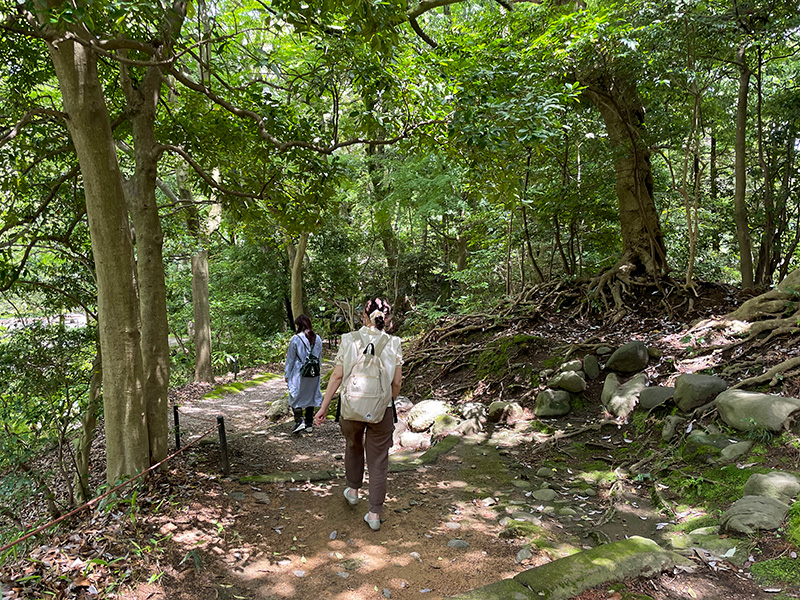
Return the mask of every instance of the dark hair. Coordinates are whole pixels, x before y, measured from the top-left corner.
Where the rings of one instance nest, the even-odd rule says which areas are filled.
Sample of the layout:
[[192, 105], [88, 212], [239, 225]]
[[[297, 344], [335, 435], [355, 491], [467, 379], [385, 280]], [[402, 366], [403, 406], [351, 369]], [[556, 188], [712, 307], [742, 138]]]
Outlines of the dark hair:
[[366, 301], [364, 311], [368, 317], [376, 310], [378, 310], [383, 314], [379, 315], [376, 315], [374, 319], [370, 317], [376, 328], [380, 330], [391, 330], [391, 307], [387, 301], [377, 297]]
[[306, 333], [310, 346], [313, 348], [316, 338], [310, 318], [306, 314], [301, 314], [295, 319], [294, 323], [298, 334], [302, 332]]

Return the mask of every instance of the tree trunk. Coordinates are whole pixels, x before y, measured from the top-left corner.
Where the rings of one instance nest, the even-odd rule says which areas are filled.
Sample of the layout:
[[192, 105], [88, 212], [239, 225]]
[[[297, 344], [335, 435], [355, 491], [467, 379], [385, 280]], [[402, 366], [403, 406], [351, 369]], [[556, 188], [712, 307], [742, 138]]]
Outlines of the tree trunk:
[[[149, 467], [149, 449], [146, 406], [143, 395], [143, 377], [139, 327], [139, 309], [134, 280], [134, 257], [121, 174], [103, 91], [97, 72], [97, 56], [90, 48], [61, 38], [56, 45], [48, 44], [60, 87], [67, 124], [77, 154], [83, 179], [92, 249], [97, 277], [100, 344], [105, 367], [103, 386], [107, 481], [112, 484], [121, 478], [135, 475]], [[76, 33], [85, 39], [93, 39], [88, 31], [81, 29]], [[43, 12], [39, 18], [46, 21], [47, 15]]]
[[81, 504], [91, 499], [91, 491], [89, 484], [90, 452], [95, 433], [98, 410], [102, 401], [101, 393], [102, 379], [102, 363], [101, 354], [99, 348], [93, 362], [87, 406], [81, 418], [81, 429], [79, 438], [76, 442], [76, 473], [74, 479], [73, 486], [76, 491], [77, 502]]
[[735, 174], [734, 207], [734, 218], [736, 225], [740, 259], [740, 269], [743, 288], [750, 289], [754, 287], [753, 265], [746, 199], [746, 145], [747, 111], [749, 84], [751, 72], [746, 62], [745, 47], [741, 46], [737, 52], [736, 59], [740, 72], [737, 105], [734, 170]]
[[295, 319], [302, 314], [305, 314], [303, 303], [303, 269], [309, 233], [305, 232], [300, 235], [296, 248], [292, 241], [287, 239], [287, 251], [289, 255], [291, 270], [291, 303], [292, 315]]
[[616, 75], [606, 74], [597, 72], [581, 81], [587, 86], [587, 94], [601, 113], [615, 156], [616, 187], [621, 228], [623, 260], [642, 266], [651, 274], [658, 275], [666, 270], [666, 250], [653, 197], [653, 182], [650, 151], [642, 139], [644, 128], [644, 111], [633, 84]]
[[144, 394], [146, 404], [150, 455], [150, 463], [154, 464], [167, 457], [168, 429], [168, 403], [167, 394], [170, 368], [169, 329], [166, 306], [166, 286], [162, 252], [163, 236], [155, 193], [160, 152], [155, 136], [155, 117], [163, 78], [160, 69], [151, 66], [137, 90], [128, 76], [127, 70], [123, 65], [122, 78], [132, 122], [135, 164], [135, 171], [126, 187], [128, 203], [135, 234], [137, 278], [141, 319], [141, 342]]
[[201, 250], [192, 257], [192, 287], [194, 330], [195, 360], [195, 382], [214, 383], [214, 378], [212, 364], [210, 307], [209, 288], [208, 250]]

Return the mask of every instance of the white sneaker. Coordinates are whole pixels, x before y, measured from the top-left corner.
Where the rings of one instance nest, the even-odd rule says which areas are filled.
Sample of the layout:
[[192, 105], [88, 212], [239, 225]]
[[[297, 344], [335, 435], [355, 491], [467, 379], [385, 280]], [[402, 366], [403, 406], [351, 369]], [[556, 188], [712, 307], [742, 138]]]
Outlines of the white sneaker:
[[304, 422], [301, 422], [294, 428], [292, 432], [293, 434], [298, 433], [304, 431], [306, 427]]

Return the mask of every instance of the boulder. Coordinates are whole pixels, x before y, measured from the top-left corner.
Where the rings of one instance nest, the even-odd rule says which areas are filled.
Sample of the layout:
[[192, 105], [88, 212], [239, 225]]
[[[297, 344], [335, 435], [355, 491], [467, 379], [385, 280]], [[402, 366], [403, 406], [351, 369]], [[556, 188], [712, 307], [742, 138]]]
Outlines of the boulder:
[[631, 373], [640, 371], [647, 366], [649, 358], [647, 347], [642, 341], [634, 341], [626, 344], [616, 350], [607, 361], [606, 368], [615, 371], [625, 373]]
[[665, 418], [661, 436], [663, 441], [668, 442], [673, 438], [677, 430], [677, 427], [686, 420], [682, 417], [675, 415], [670, 415]]
[[461, 422], [459, 419], [448, 414], [443, 414], [436, 417], [431, 428], [431, 435], [432, 439], [438, 439], [447, 435], [457, 429]]
[[400, 435], [399, 440], [400, 446], [407, 448], [417, 448], [421, 450], [425, 450], [431, 447], [430, 436], [421, 433], [417, 433], [406, 430]]
[[720, 524], [723, 530], [746, 535], [751, 535], [760, 530], [774, 530], [780, 527], [788, 512], [789, 506], [781, 501], [765, 496], [745, 496], [733, 504], [722, 516]]
[[487, 417], [490, 422], [497, 423], [506, 423], [518, 421], [523, 415], [523, 408], [517, 403], [513, 403], [502, 401], [496, 401], [489, 404]]
[[753, 445], [753, 442], [749, 441], [743, 441], [731, 445], [725, 448], [724, 447], [720, 453], [719, 462], [733, 462], [748, 452], [749, 452]]
[[600, 366], [598, 360], [596, 356], [590, 354], [585, 356], [583, 360], [583, 369], [588, 379], [595, 379], [599, 377], [600, 373]]
[[674, 388], [670, 387], [654, 386], [648, 387], [641, 391], [639, 398], [639, 406], [647, 410], [651, 410], [666, 403], [666, 402], [674, 396]]
[[402, 395], [395, 398], [395, 407], [399, 415], [400, 414], [404, 414], [410, 411], [415, 405], [406, 397]]
[[584, 368], [581, 360], [576, 359], [574, 360], [568, 361], [562, 364], [559, 370], [563, 372], [570, 371], [580, 371]]
[[266, 414], [267, 420], [273, 421], [282, 420], [290, 414], [288, 396], [286, 396], [271, 403], [267, 409]]
[[717, 396], [715, 404], [720, 416], [727, 425], [741, 431], [760, 430], [779, 431], [789, 428], [795, 416], [800, 410], [800, 399], [732, 389], [723, 392]]
[[[645, 374], [639, 373], [623, 384], [617, 386], [613, 389], [613, 383], [617, 378], [611, 379], [613, 374], [609, 374], [604, 387], [602, 396], [605, 407], [612, 414], [618, 417], [627, 417], [634, 409], [638, 401], [639, 394], [645, 387], [647, 383], [647, 378]], [[608, 386], [608, 395], [606, 395], [606, 386]]]
[[485, 423], [487, 418], [487, 407], [479, 402], [469, 402], [458, 406], [457, 414], [466, 420], [474, 420], [478, 423]]
[[719, 377], [711, 375], [697, 374], [683, 374], [676, 379], [673, 399], [682, 412], [688, 412], [705, 404], [711, 401], [719, 394], [727, 389], [727, 383]]
[[408, 413], [407, 423], [410, 430], [417, 433], [425, 431], [431, 427], [436, 417], [447, 413], [450, 407], [447, 403], [435, 400], [425, 400], [415, 405]]
[[583, 392], [586, 388], [586, 381], [576, 372], [572, 370], [568, 371], [563, 371], [555, 375], [547, 384], [549, 388], [566, 390], [567, 392], [576, 393]]
[[781, 471], [775, 471], [765, 474], [752, 474], [744, 486], [744, 495], [766, 496], [778, 500], [787, 504], [790, 504], [800, 491], [800, 477], [793, 474]]
[[712, 464], [719, 460], [722, 450], [736, 444], [740, 441], [721, 434], [711, 434], [700, 431], [694, 431], [689, 434], [686, 440], [683, 450], [683, 455], [684, 459], [707, 464]]
[[570, 394], [563, 390], [554, 390], [548, 388], [539, 393], [536, 398], [534, 409], [534, 414], [538, 417], [553, 417], [562, 416], [568, 414], [570, 410]]

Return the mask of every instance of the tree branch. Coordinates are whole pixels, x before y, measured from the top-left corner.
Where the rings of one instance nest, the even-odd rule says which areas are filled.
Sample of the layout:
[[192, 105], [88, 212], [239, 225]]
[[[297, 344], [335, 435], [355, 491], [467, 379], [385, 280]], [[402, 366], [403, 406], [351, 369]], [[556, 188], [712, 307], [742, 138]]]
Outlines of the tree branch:
[[417, 21], [416, 17], [410, 16], [409, 15], [408, 19], [412, 29], [416, 32], [419, 37], [434, 49], [438, 47], [438, 43], [425, 33], [422, 29]]
[[15, 138], [25, 126], [31, 122], [36, 115], [43, 115], [65, 119], [69, 118], [67, 114], [59, 111], [40, 107], [36, 107], [28, 111], [17, 124], [0, 137], [0, 147], [1, 147]]

